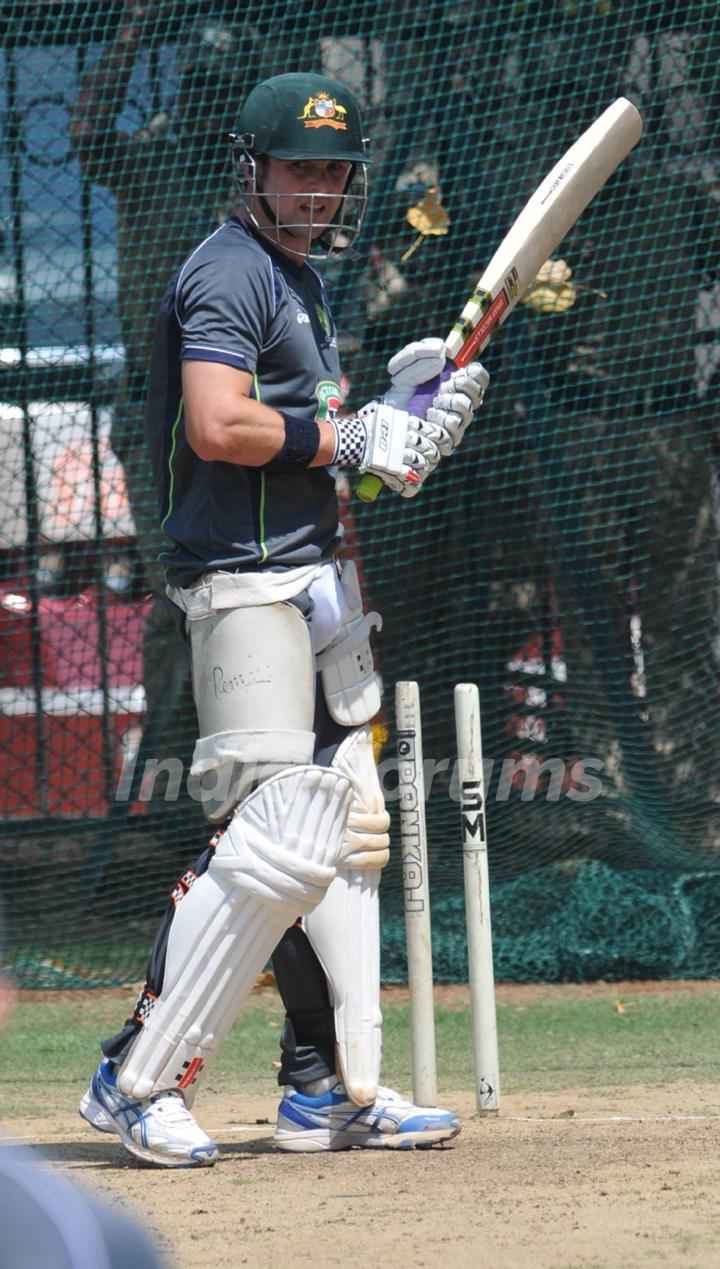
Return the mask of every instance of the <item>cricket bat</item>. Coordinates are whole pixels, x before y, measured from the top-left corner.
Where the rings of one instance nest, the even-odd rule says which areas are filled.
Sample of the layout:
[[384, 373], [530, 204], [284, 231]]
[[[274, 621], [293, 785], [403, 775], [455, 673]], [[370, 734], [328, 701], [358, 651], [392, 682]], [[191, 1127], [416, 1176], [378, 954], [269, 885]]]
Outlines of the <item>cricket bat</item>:
[[[480, 277], [472, 294], [445, 340], [445, 347], [449, 362], [443, 377], [478, 357], [496, 331], [507, 319], [534, 280], [542, 265], [560, 244], [583, 211], [640, 139], [642, 132], [642, 119], [637, 109], [628, 99], [620, 97], [611, 104], [562, 156], [526, 203]], [[374, 502], [383, 486], [379, 477], [367, 472], [357, 486], [357, 494], [363, 501]], [[424, 384], [404, 404], [390, 395], [386, 399], [398, 406], [419, 414], [413, 403], [418, 397], [426, 409], [428, 402]]]

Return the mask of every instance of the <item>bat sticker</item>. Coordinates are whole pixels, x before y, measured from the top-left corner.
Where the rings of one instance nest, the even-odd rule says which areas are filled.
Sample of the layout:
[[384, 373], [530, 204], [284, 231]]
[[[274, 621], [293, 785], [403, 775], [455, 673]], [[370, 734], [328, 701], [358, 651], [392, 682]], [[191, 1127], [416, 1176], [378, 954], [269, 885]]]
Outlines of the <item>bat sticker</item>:
[[499, 293], [472, 332], [455, 359], [457, 366], [465, 366], [471, 359], [473, 354], [480, 344], [486, 341], [490, 331], [498, 322], [505, 311], [510, 305], [510, 299], [507, 292], [504, 288]]
[[505, 279], [505, 288], [511, 298], [516, 300], [519, 296], [518, 287], [518, 270], [514, 265], [510, 272]]

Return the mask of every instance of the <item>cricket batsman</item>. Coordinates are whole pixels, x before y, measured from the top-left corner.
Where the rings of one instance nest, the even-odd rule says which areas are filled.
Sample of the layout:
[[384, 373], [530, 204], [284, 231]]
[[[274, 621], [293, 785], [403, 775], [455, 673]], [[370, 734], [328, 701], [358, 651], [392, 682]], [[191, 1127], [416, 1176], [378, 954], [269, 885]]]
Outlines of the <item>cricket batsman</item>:
[[80, 1104], [81, 1115], [99, 1131], [117, 1133], [130, 1154], [162, 1167], [212, 1165], [219, 1149], [196, 1122], [191, 1110], [201, 1079], [270, 956], [285, 1009], [276, 1146], [285, 1151], [428, 1147], [456, 1136], [461, 1125], [450, 1110], [418, 1107], [379, 1083], [381, 1055], [378, 884], [389, 854], [389, 823], [374, 762], [370, 724], [381, 703], [369, 639], [380, 618], [364, 611], [354, 564], [335, 559], [340, 540], [336, 486], [337, 469], [376, 474], [396, 496], [414, 497], [441, 460], [453, 452], [482, 400], [488, 374], [477, 362], [450, 375], [440, 339], [419, 340], [392, 357], [386, 391], [412, 397], [414, 387], [441, 377], [425, 418], [375, 399], [354, 414], [343, 415], [337, 336], [325, 288], [312, 262], [352, 247], [361, 227], [367, 196], [368, 149], [357, 104], [346, 87], [318, 74], [279, 75], [256, 85], [241, 109], [231, 144], [242, 209], [196, 246], [179, 269], [159, 316], [149, 375], [146, 433], [158, 490], [161, 526], [170, 543], [166, 558], [167, 592], [189, 643], [199, 733], [191, 770], [216, 833], [210, 845], [179, 881], [151, 952], [145, 988], [123, 1029], [102, 1044], [104, 1058]]

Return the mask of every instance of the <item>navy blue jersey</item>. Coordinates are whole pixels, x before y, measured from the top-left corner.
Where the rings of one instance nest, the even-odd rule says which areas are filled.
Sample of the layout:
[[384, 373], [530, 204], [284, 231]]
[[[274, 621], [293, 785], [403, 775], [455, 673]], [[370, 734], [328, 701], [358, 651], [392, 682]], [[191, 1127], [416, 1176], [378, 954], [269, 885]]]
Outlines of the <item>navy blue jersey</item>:
[[168, 582], [186, 587], [208, 569], [243, 571], [286, 568], [319, 563], [333, 556], [339, 537], [334, 472], [324, 467], [260, 468], [200, 460], [186, 441], [180, 368], [183, 359], [219, 362], [252, 374], [254, 398], [292, 417], [321, 420], [331, 417], [341, 404], [339, 362], [336, 333], [321, 278], [308, 264], [295, 265], [238, 219], [232, 218], [207, 238], [187, 257], [165, 298], [156, 329], [150, 368], [145, 425], [159, 496], [162, 528], [172, 544], [166, 556]]

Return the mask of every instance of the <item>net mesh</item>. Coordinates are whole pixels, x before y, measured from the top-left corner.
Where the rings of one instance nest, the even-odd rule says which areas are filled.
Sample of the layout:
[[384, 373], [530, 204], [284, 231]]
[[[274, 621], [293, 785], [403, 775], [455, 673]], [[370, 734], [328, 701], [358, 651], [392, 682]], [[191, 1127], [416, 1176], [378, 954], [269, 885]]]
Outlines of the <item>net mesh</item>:
[[[349, 406], [384, 391], [386, 359], [410, 339], [447, 332], [477, 277], [534, 187], [572, 141], [619, 94], [634, 100], [645, 118], [642, 143], [571, 231], [546, 272], [484, 355], [492, 380], [479, 424], [413, 503], [386, 495], [369, 507], [342, 489], [345, 549], [359, 560], [369, 601], [385, 618], [376, 651], [388, 698], [383, 778], [394, 814], [392, 686], [399, 677], [420, 680], [423, 704], [436, 977], [467, 977], [452, 689], [457, 680], [478, 682], [482, 700], [496, 976], [538, 980], [709, 975], [720, 973], [718, 586], [717, 373], [720, 351], [718, 70], [720, 18], [714, 1], [502, 0], [473, 17], [452, 2], [379, 4], [259, 3], [136, 3], [0, 2], [0, 711], [2, 865], [12, 964], [24, 987], [107, 985], [141, 978], [150, 934], [175, 878], [204, 846], [209, 832], [186, 783], [195, 725], [186, 654], [163, 605], [155, 504], [141, 432], [144, 383], [154, 318], [169, 277], [191, 247], [234, 208], [225, 135], [247, 90], [262, 77], [290, 70], [322, 70], [356, 90], [373, 144], [371, 199], [357, 259], [324, 267], [339, 330]], [[397, 851], [384, 882], [383, 976], [405, 978], [401, 867]]]

